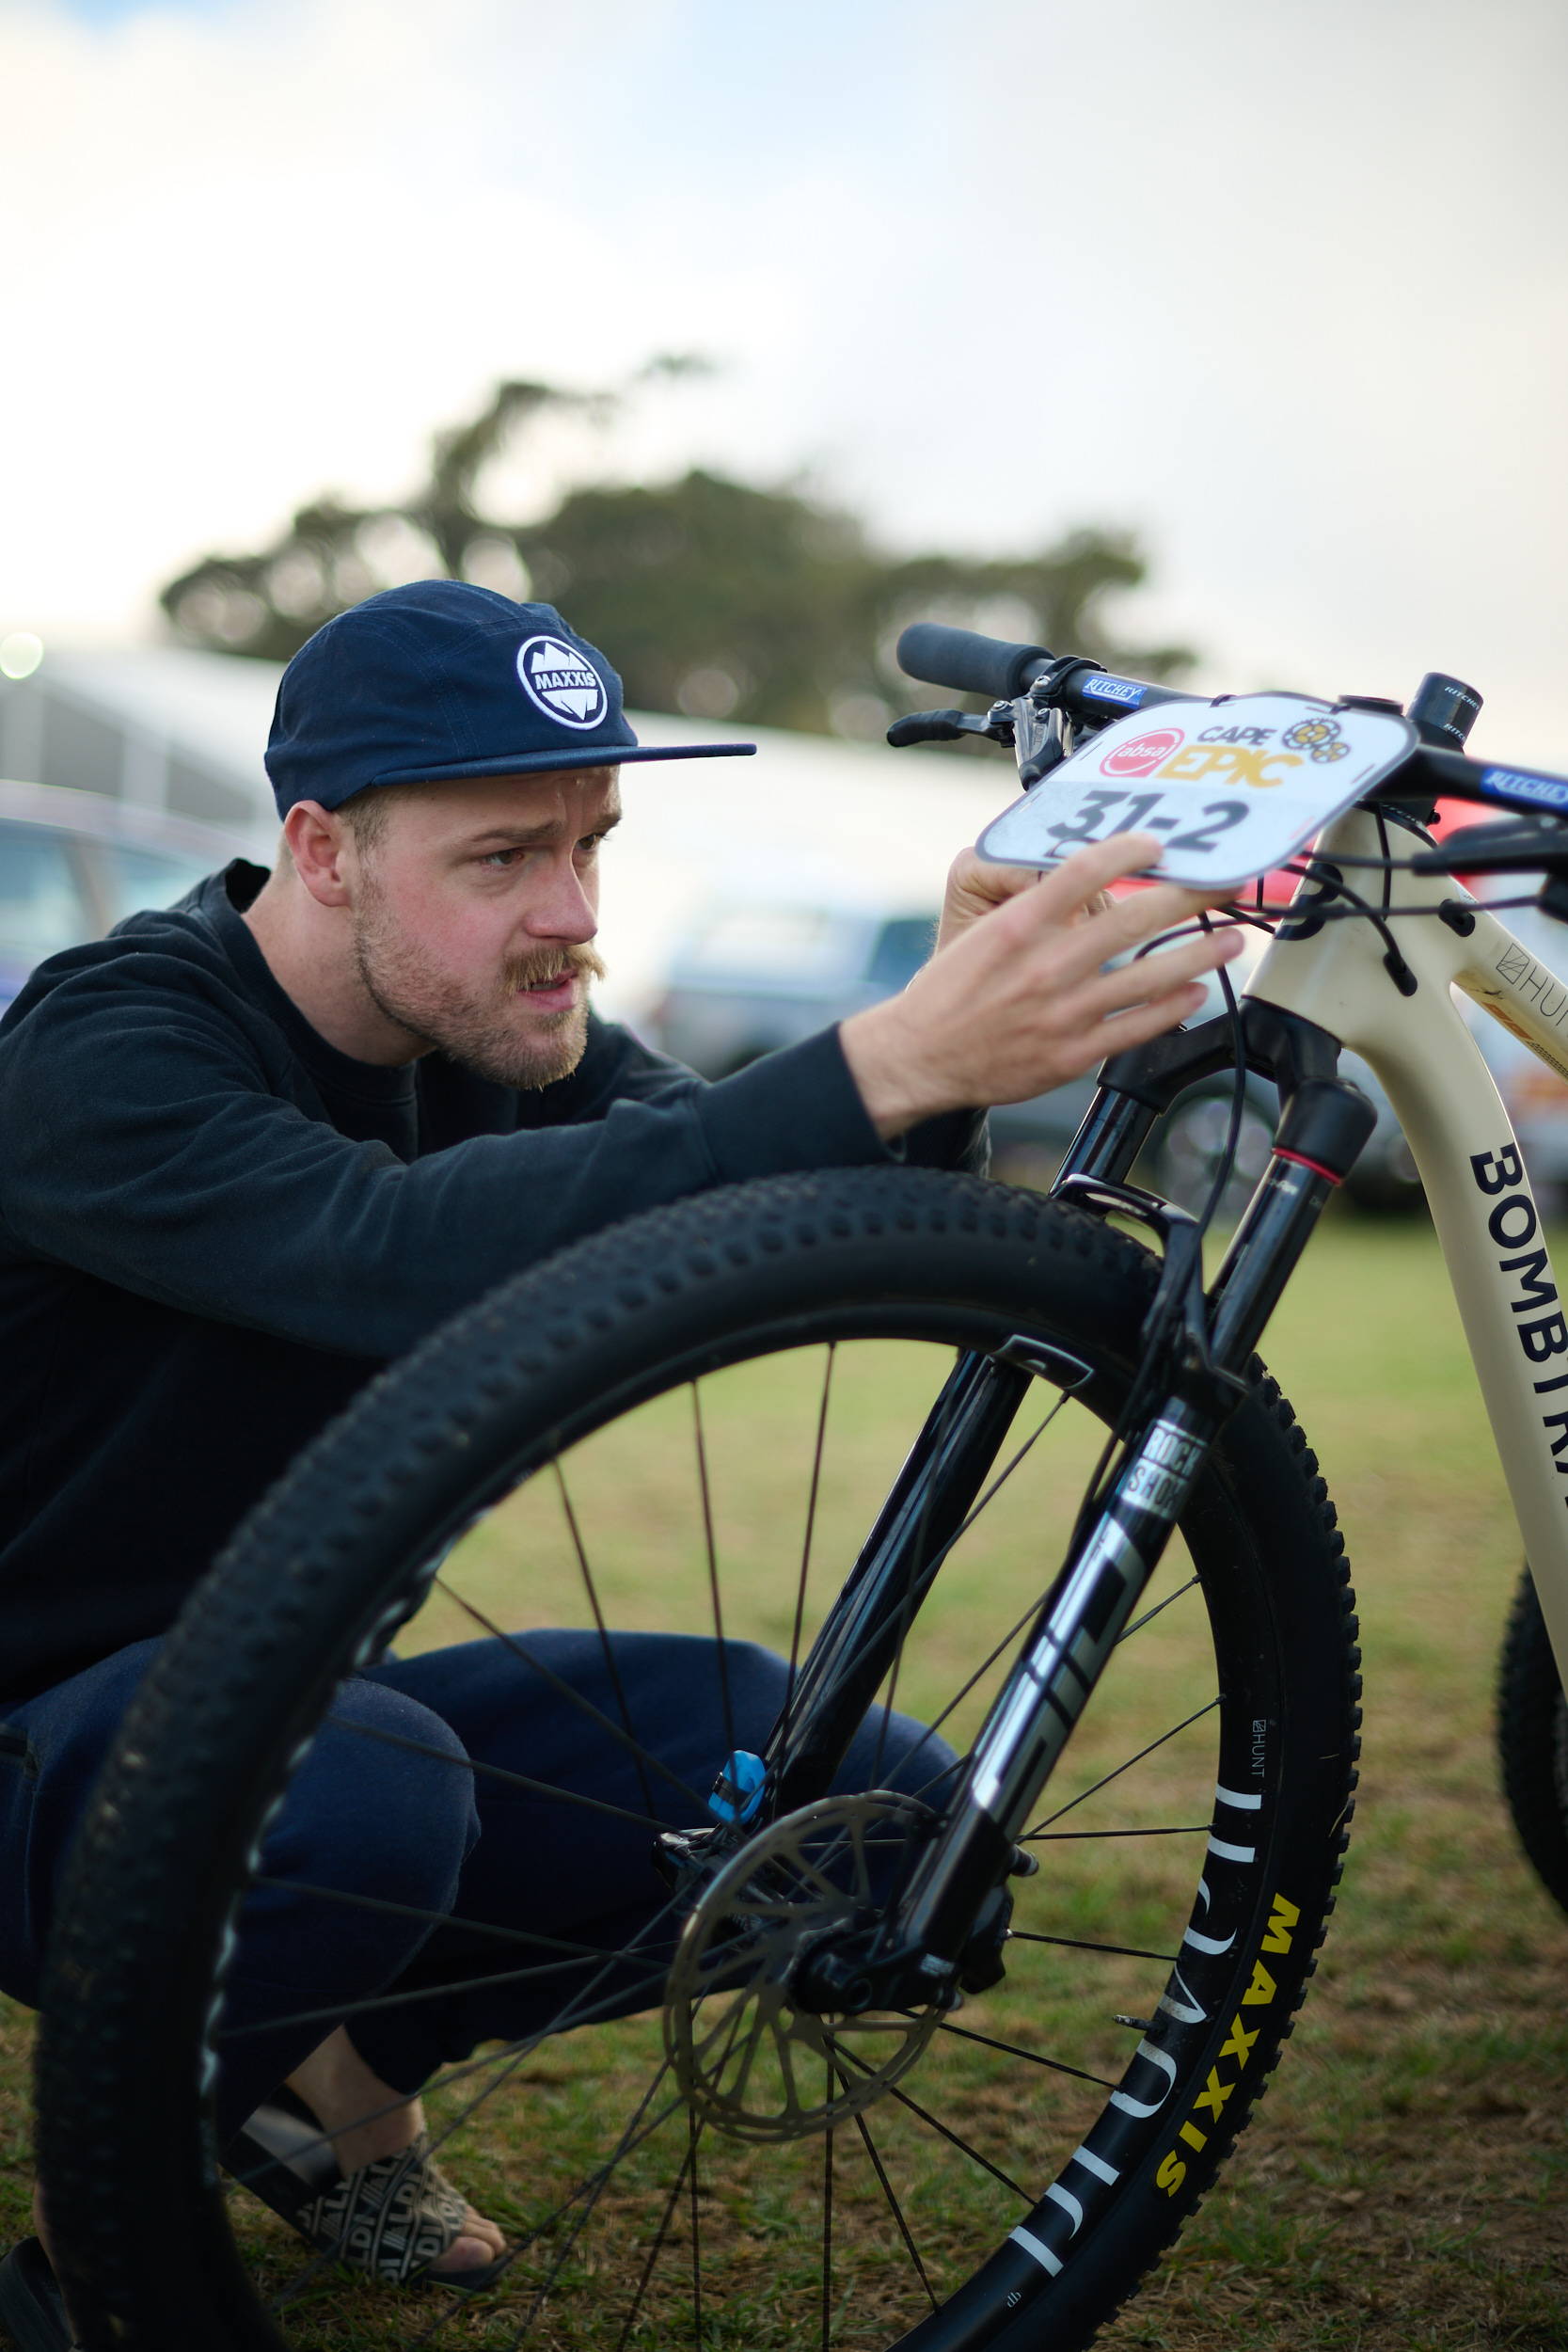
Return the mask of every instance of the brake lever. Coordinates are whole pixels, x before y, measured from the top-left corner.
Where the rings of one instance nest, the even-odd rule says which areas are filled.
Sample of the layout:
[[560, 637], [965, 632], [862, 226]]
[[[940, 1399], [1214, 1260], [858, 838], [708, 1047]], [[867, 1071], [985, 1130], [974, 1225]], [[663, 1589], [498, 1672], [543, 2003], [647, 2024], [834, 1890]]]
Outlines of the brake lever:
[[1467, 828], [1442, 845], [1416, 851], [1409, 862], [1413, 870], [1419, 873], [1490, 872], [1545, 870], [1560, 878], [1568, 878], [1568, 824], [1550, 816], [1524, 816]]
[[[965, 736], [975, 736], [1011, 746], [1015, 738], [1009, 705], [995, 706], [984, 718], [954, 708], [910, 714], [894, 722], [888, 728], [886, 740], [896, 749], [925, 741], [958, 739]], [[999, 709], [1009, 715], [999, 717]]]

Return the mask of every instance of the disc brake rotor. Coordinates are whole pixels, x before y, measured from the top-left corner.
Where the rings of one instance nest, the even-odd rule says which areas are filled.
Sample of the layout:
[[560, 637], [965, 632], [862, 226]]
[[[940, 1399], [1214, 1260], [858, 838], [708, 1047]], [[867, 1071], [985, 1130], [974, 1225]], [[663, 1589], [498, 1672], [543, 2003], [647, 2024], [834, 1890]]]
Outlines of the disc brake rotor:
[[699, 2119], [744, 2141], [782, 2140], [817, 2133], [872, 2105], [917, 2059], [943, 2012], [942, 2004], [834, 2011], [799, 2005], [796, 1990], [813, 1953], [833, 1937], [870, 1927], [902, 1880], [904, 1862], [933, 1819], [927, 1807], [889, 1791], [824, 1800], [784, 1817], [752, 1837], [718, 1872], [688, 1919], [667, 1985], [664, 2040], [679, 2087]]

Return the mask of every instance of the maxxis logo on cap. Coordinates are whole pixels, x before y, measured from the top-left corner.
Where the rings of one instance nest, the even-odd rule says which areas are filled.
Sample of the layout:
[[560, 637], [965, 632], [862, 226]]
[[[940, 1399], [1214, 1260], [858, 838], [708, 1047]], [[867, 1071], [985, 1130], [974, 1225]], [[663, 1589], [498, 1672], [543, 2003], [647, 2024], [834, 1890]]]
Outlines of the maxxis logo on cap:
[[515, 659], [519, 680], [531, 699], [546, 717], [568, 727], [586, 730], [598, 724], [606, 715], [609, 698], [602, 678], [587, 659], [558, 638], [543, 634], [524, 641]]

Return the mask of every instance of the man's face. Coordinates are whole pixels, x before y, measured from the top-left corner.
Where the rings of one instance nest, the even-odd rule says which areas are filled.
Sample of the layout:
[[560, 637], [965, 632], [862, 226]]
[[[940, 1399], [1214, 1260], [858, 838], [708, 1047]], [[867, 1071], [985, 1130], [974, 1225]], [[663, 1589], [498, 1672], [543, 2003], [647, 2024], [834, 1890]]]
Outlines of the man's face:
[[571, 1073], [586, 1042], [589, 980], [604, 968], [590, 944], [597, 929], [599, 846], [620, 816], [616, 770], [605, 768], [505, 779], [478, 779], [398, 789], [380, 838], [355, 857], [352, 897], [355, 951], [360, 980], [379, 1010], [407, 1032], [417, 1050], [433, 1045], [498, 1083], [534, 1089]]

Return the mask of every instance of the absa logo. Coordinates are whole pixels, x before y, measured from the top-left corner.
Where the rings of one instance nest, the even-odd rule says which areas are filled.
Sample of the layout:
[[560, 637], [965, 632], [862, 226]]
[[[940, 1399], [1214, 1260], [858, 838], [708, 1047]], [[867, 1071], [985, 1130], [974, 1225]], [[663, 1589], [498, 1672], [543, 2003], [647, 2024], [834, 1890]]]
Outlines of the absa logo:
[[1182, 731], [1173, 728], [1163, 728], [1141, 734], [1116, 745], [1105, 755], [1101, 763], [1101, 773], [1121, 777], [1143, 776], [1150, 774], [1167, 755], [1179, 748], [1185, 739]]

